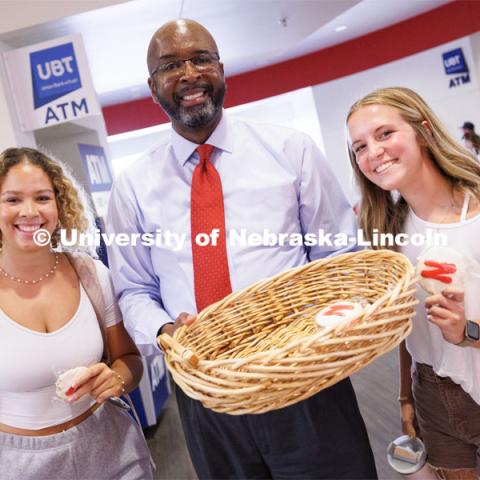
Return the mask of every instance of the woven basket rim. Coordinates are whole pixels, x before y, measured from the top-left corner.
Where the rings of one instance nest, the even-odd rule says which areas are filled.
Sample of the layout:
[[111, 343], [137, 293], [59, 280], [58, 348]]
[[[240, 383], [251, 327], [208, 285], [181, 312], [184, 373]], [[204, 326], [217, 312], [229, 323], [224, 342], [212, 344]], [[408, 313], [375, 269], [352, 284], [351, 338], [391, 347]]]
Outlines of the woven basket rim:
[[[378, 249], [374, 250], [367, 249], [359, 251], [347, 252], [333, 256], [323, 258], [308, 262], [301, 266], [293, 267], [276, 274], [270, 277], [257, 281], [242, 289], [232, 293], [223, 299], [210, 305], [197, 314], [197, 321], [201, 321], [201, 319], [209, 314], [213, 310], [215, 310], [221, 306], [227, 306], [234, 302], [239, 297], [244, 295], [248, 291], [254, 292], [271, 283], [281, 280], [286, 280], [290, 277], [311, 269], [320, 262], [323, 263], [333, 263], [340, 262], [351, 257], [360, 257], [364, 255], [371, 255], [372, 251], [381, 254], [396, 258], [402, 261], [407, 268], [414, 275], [414, 271], [413, 267], [406, 256], [400, 253], [386, 249]], [[386, 292], [385, 295], [390, 292]]]
[[[224, 299], [209, 306], [200, 312], [195, 323], [200, 322], [212, 312], [219, 308], [226, 307], [237, 301], [238, 298], [244, 296], [246, 292], [253, 293], [270, 286], [278, 281], [286, 281], [291, 277], [305, 271], [318, 267], [318, 263], [325, 264], [349, 261], [349, 257], [355, 257], [358, 262], [362, 256], [369, 256], [374, 252], [402, 262], [405, 268], [403, 274], [398, 279], [393, 289], [386, 291], [371, 304], [367, 305], [358, 320], [372, 315], [383, 306], [394, 293], [399, 293], [408, 275], [408, 286], [401, 296], [408, 297], [412, 295], [415, 290], [415, 272], [408, 258], [401, 254], [392, 250], [382, 249], [371, 250], [366, 249], [358, 251], [345, 253], [312, 261], [300, 267], [293, 267], [268, 278], [260, 280], [243, 289], [231, 294]], [[321, 330], [309, 335], [305, 335], [293, 340], [281, 347], [253, 353], [240, 357], [216, 359], [206, 359], [196, 356], [195, 365], [203, 369], [228, 368], [237, 369], [246, 364], [260, 362], [264, 365], [268, 358], [287, 352], [305, 343], [310, 345], [333, 333], [349, 322], [347, 319], [345, 322], [330, 329]], [[183, 345], [177, 338], [191, 326], [183, 326], [176, 330], [173, 337], [178, 344], [185, 348], [185, 358], [192, 353], [196, 355], [194, 351]], [[343, 339], [334, 337], [326, 341], [330, 344], [343, 343]], [[419, 302], [415, 300], [403, 305], [405, 307], [413, 306]], [[351, 326], [352, 330], [362, 327]], [[399, 307], [391, 307], [395, 310]]]

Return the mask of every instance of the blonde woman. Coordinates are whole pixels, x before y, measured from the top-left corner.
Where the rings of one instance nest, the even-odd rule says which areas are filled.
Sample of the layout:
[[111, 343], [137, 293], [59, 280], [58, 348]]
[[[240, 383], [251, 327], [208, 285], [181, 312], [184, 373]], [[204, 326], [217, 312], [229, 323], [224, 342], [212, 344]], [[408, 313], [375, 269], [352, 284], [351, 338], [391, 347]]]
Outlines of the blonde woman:
[[[26, 148], [9, 148], [0, 155], [0, 471], [8, 473], [9, 478], [36, 479], [138, 479], [151, 478], [148, 449], [138, 427], [126, 412], [109, 400], [135, 388], [141, 378], [142, 364], [137, 349], [124, 329], [110, 281], [108, 270], [98, 261], [90, 260], [104, 309], [96, 314], [97, 305], [93, 305], [87, 293], [91, 286], [82, 284], [87, 277], [75, 269], [77, 258], [38, 244], [40, 228], [46, 230], [57, 245], [59, 230], [87, 232], [90, 227], [89, 217], [72, 182], [65, 174], [61, 166], [37, 150]], [[71, 378], [67, 390], [56, 394], [64, 386], [58, 378], [81, 366]], [[110, 354], [111, 366], [101, 361], [105, 349]], [[106, 330], [106, 345], [102, 338], [102, 330]]]
[[[349, 155], [362, 195], [359, 210], [359, 221], [366, 237], [371, 237], [374, 229], [381, 233], [425, 233], [429, 229], [445, 234], [449, 246], [465, 255], [469, 269], [480, 268], [480, 165], [469, 152], [455, 141], [421, 97], [408, 88], [379, 88], [352, 105], [347, 117]], [[465, 341], [465, 323], [463, 289], [447, 287], [440, 293], [428, 296], [419, 288], [419, 302], [412, 332], [400, 349], [401, 380], [400, 396], [402, 427], [405, 434], [422, 436], [426, 445], [429, 462], [440, 478], [477, 478], [480, 469], [480, 342]], [[415, 264], [423, 248], [409, 245], [400, 249]]]

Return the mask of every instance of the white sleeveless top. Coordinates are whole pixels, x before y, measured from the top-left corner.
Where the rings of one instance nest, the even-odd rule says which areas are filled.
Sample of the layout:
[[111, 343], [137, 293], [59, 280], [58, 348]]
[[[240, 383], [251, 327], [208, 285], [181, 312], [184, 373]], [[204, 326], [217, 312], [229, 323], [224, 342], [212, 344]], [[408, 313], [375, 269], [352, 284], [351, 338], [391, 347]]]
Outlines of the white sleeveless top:
[[[416, 315], [413, 320], [413, 330], [406, 340], [406, 346], [413, 359], [417, 362], [430, 365], [438, 376], [449, 377], [458, 384], [480, 405], [480, 349], [469, 347], [458, 347], [444, 340], [439, 328], [426, 319], [425, 299], [429, 295], [418, 285], [417, 290], [417, 296], [419, 303], [416, 307]], [[427, 230], [443, 234], [447, 240], [447, 246], [461, 253], [465, 257], [467, 271], [474, 271], [480, 273], [480, 215], [467, 219], [469, 196], [466, 195], [460, 221], [455, 223], [447, 224], [437, 224], [425, 221], [416, 216], [411, 209], [406, 221], [405, 230], [409, 237], [415, 233], [426, 235]], [[402, 248], [402, 252], [416, 265], [418, 257], [422, 254], [425, 247], [410, 245]], [[468, 272], [464, 280], [468, 281]], [[480, 291], [477, 299], [480, 303]], [[473, 320], [480, 321], [479, 317]]]
[[[0, 422], [13, 427], [35, 430], [66, 422], [80, 415], [96, 402], [88, 395], [76, 404], [70, 404], [57, 398], [55, 391], [55, 383], [58, 375], [69, 369], [80, 366], [89, 366], [100, 361], [103, 353], [103, 340], [94, 309], [82, 285], [80, 285], [80, 301], [77, 309], [72, 318], [62, 328], [50, 333], [42, 333], [27, 328], [10, 319], [0, 308]], [[106, 305], [105, 320], [107, 328], [122, 320], [115, 313], [113, 306], [115, 298], [107, 269], [99, 261], [95, 261], [97, 272], [104, 296]]]

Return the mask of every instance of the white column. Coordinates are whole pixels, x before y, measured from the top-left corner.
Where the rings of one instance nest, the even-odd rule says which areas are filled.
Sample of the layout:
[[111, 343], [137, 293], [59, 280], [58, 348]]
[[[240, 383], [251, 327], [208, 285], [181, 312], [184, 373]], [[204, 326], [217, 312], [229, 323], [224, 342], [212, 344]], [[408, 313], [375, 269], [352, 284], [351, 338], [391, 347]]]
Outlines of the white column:
[[24, 133], [20, 131], [18, 118], [15, 109], [14, 103], [11, 95], [5, 63], [3, 56], [3, 52], [9, 49], [4, 43], [0, 42], [0, 126], [0, 151], [10, 147], [30, 147], [35, 148], [36, 144], [33, 132]]

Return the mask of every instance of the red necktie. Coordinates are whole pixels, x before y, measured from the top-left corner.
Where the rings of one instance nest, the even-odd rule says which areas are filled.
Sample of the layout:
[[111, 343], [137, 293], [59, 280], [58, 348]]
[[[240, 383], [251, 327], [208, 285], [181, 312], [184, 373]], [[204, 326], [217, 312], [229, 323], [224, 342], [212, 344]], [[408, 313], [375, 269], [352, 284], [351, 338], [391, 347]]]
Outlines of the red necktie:
[[[191, 235], [194, 277], [195, 298], [198, 312], [213, 303], [222, 299], [232, 291], [230, 280], [226, 247], [226, 234], [223, 195], [220, 176], [210, 160], [214, 147], [210, 145], [204, 144], [196, 147], [200, 157], [200, 161], [193, 173], [191, 189]], [[212, 245], [212, 239], [210, 235], [213, 229], [219, 229], [219, 234], [216, 240], [216, 245]], [[209, 245], [202, 246], [198, 244], [205, 240], [208, 234]]]

